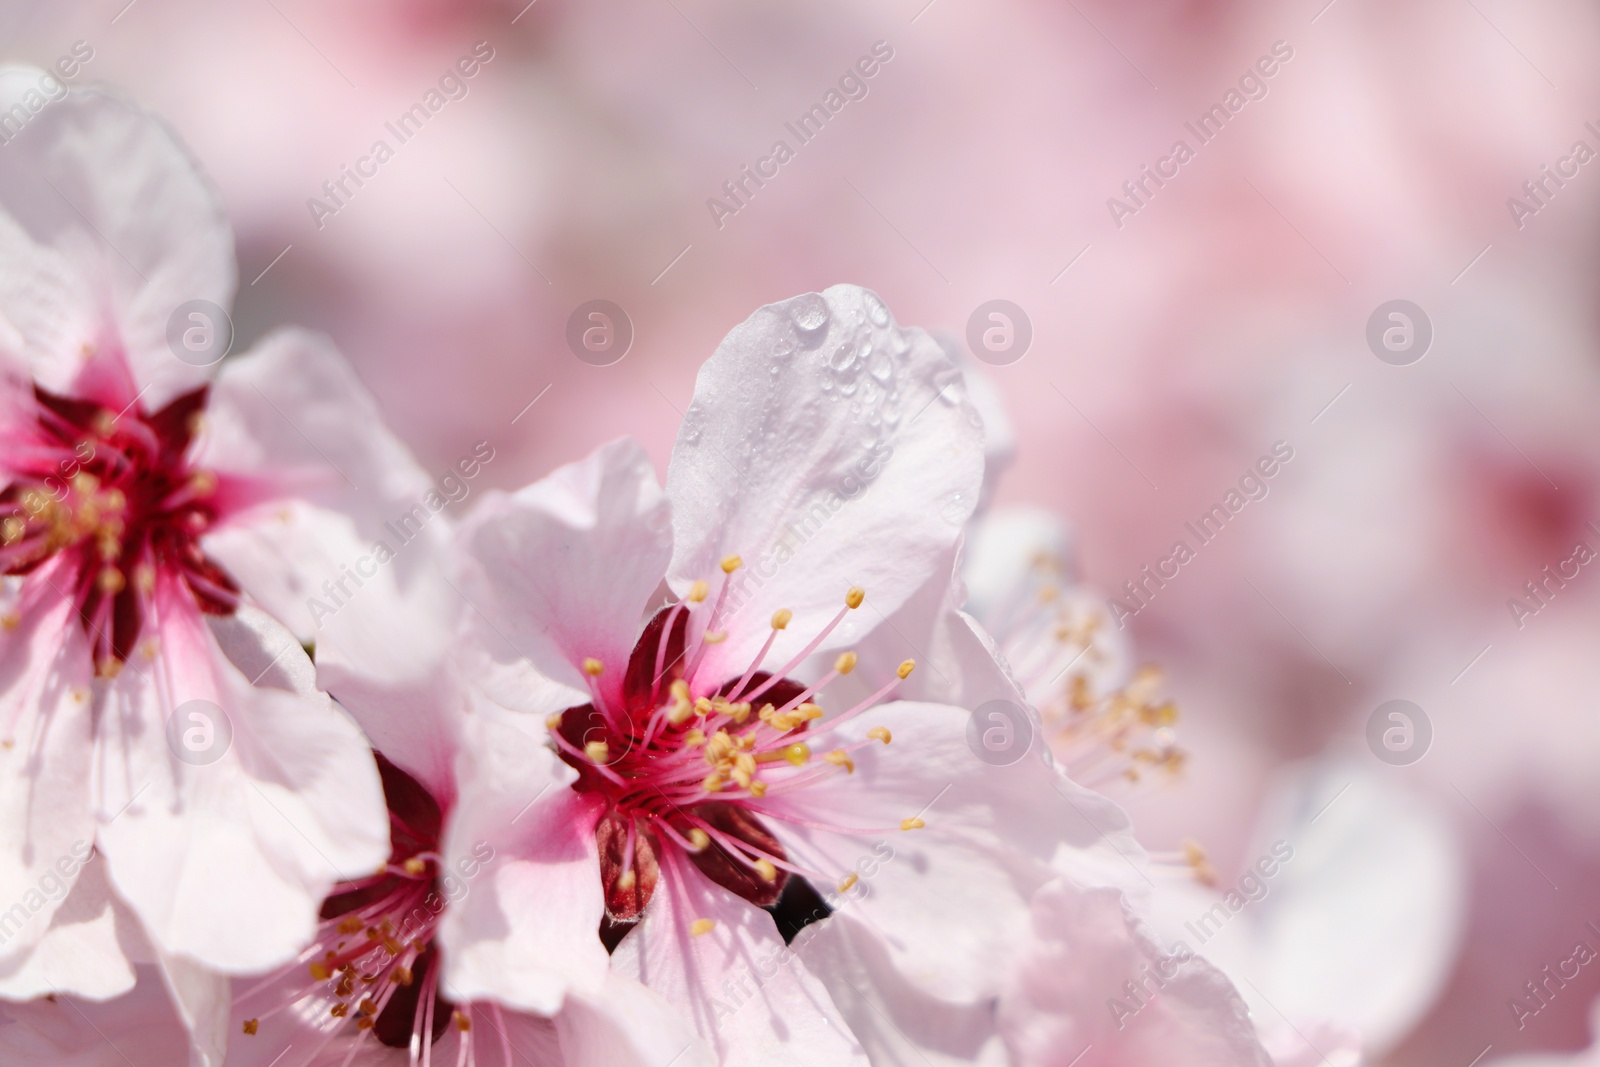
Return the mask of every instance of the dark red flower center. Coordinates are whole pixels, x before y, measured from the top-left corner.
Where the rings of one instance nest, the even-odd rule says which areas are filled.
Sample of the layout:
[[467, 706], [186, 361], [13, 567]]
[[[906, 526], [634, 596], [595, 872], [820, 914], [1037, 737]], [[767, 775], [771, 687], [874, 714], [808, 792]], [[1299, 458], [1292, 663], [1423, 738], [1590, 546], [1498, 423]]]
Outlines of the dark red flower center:
[[36, 426], [4, 459], [14, 478], [0, 493], [0, 570], [9, 575], [40, 574], [75, 604], [98, 672], [113, 675], [134, 649], [150, 616], [159, 583], [171, 578], [187, 589], [202, 612], [229, 615], [238, 604], [238, 586], [201, 549], [198, 540], [241, 500], [241, 485], [221, 483], [215, 474], [192, 466], [187, 455], [207, 399], [207, 386], [182, 395], [150, 414], [134, 403], [119, 414], [93, 402], [66, 398], [35, 387]]

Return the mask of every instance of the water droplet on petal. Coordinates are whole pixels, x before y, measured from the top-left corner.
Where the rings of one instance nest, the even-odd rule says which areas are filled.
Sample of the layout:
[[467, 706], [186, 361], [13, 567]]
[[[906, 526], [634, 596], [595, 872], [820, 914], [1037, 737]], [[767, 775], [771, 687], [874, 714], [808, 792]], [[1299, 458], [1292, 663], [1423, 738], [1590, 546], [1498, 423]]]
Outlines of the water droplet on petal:
[[869, 291], [864, 296], [868, 315], [873, 323], [881, 328], [887, 326], [890, 320], [889, 312], [881, 300], [873, 293]]
[[792, 320], [801, 334], [809, 336], [824, 328], [829, 320], [829, 310], [826, 300], [821, 294], [811, 293], [796, 298], [790, 303], [789, 312]]

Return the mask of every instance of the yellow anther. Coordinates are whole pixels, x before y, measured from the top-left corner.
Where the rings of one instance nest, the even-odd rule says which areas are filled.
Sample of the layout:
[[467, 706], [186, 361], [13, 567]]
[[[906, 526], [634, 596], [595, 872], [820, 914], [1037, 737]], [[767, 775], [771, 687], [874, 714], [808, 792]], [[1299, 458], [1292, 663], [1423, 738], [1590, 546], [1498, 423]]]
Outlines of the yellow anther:
[[710, 837], [703, 829], [696, 827], [690, 829], [686, 835], [689, 842], [694, 851], [698, 852], [704, 850], [710, 843]]
[[1182, 845], [1186, 861], [1193, 871], [1197, 881], [1209, 887], [1214, 887], [1217, 883], [1217, 871], [1210, 862], [1202, 845], [1192, 839], [1186, 839]]
[[545, 722], [547, 730], [554, 731], [560, 727], [562, 720], [562, 713], [556, 713], [546, 717]]
[[694, 707], [697, 712], [702, 715], [708, 715], [712, 713], [714, 709], [713, 701], [709, 698], [705, 697], [699, 697], [694, 702]]
[[838, 655], [833, 670], [842, 675], [848, 675], [855, 667], [857, 663], [857, 654], [853, 651], [847, 651]]
[[837, 889], [838, 893], [844, 893], [850, 890], [860, 879], [857, 873], [852, 873], [847, 876], [838, 884]]
[[404, 870], [408, 875], [417, 876], [422, 874], [426, 871], [427, 865], [426, 861], [419, 857], [414, 856], [405, 860], [402, 866]]
[[365, 1016], [357, 1019], [357, 1027], [359, 1031], [365, 1031], [374, 1028], [375, 1024], [375, 1018], [371, 1016]]
[[690, 929], [691, 935], [697, 937], [708, 933], [715, 928], [716, 924], [715, 920], [704, 918], [693, 920]]
[[855, 766], [849, 754], [841, 749], [828, 752], [823, 756], [824, 760], [832, 765], [844, 767], [848, 773], [853, 773]]
[[723, 558], [720, 564], [722, 571], [726, 574], [730, 574], [741, 567], [743, 564], [742, 558], [737, 555], [730, 555]]
[[752, 780], [748, 788], [750, 793], [756, 798], [760, 798], [764, 796], [767, 790], [767, 783], [758, 779]]
[[608, 744], [604, 741], [592, 741], [585, 744], [584, 749], [586, 754], [590, 760], [596, 763], [606, 763], [608, 755]]
[[869, 738], [881, 741], [885, 745], [891, 744], [892, 737], [891, 733], [886, 727], [878, 726], [868, 731], [867, 736]]
[[156, 572], [154, 567], [147, 563], [140, 563], [134, 568], [133, 575], [134, 584], [137, 591], [147, 595], [153, 591], [156, 583]]
[[709, 586], [707, 582], [703, 580], [696, 580], [691, 586], [687, 596], [687, 600], [692, 603], [700, 603], [705, 601], [709, 594]]
[[396, 969], [390, 976], [390, 981], [403, 987], [409, 987], [415, 978], [410, 968], [402, 966]]
[[771, 621], [771, 627], [775, 630], [784, 630], [792, 620], [793, 614], [791, 609], [780, 609], [773, 614]]
[[865, 590], [860, 587], [851, 587], [847, 593], [846, 600], [847, 607], [853, 610], [858, 608], [864, 600], [865, 594]]
[[906, 679], [914, 670], [916, 665], [915, 661], [911, 659], [907, 659], [899, 665], [896, 672], [898, 677], [902, 680]]
[[1038, 599], [1042, 602], [1048, 603], [1054, 600], [1058, 597], [1060, 592], [1059, 588], [1053, 585], [1045, 585], [1040, 588], [1038, 592]]
[[126, 579], [120, 570], [114, 567], [104, 567], [98, 574], [96, 580], [97, 586], [102, 593], [109, 596], [114, 596], [122, 591], [126, 585]]
[[617, 887], [625, 891], [630, 890], [636, 885], [637, 877], [635, 870], [630, 868], [621, 875], [617, 882]]
[[754, 867], [757, 873], [764, 881], [771, 882], [776, 880], [777, 874], [777, 868], [769, 860], [762, 858], [755, 861]]
[[803, 721], [817, 719], [822, 717], [824, 713], [822, 708], [818, 705], [809, 701], [798, 706], [795, 711]]
[[259, 1020], [254, 1018], [244, 1020], [242, 1027], [242, 1032], [247, 1035], [253, 1035], [257, 1034], [259, 1026]]
[[688, 747], [696, 747], [705, 743], [706, 737], [703, 731], [697, 728], [688, 731], [684, 737], [684, 744]]
[[714, 645], [725, 641], [728, 635], [727, 631], [707, 631], [703, 637], [703, 642], [708, 645]]
[[582, 669], [585, 674], [594, 677], [598, 677], [603, 673], [604, 665], [599, 659], [591, 657], [586, 657], [582, 663]]
[[[26, 528], [26, 523], [21, 519], [15, 516], [8, 516], [0, 525], [0, 539], [7, 545], [14, 544], [22, 538]], [[774, 628], [782, 628], [776, 626], [776, 618], [775, 616]]]
[[463, 1033], [469, 1032], [471, 1028], [471, 1023], [469, 1017], [459, 1010], [455, 1010], [452, 1017], [458, 1030]]
[[330, 1016], [337, 1018], [343, 1018], [348, 1014], [349, 1008], [348, 1004], [341, 1002], [337, 1002], [331, 1007], [329, 1012]]
[[330, 978], [332, 973], [326, 965], [320, 961], [313, 961], [309, 966], [309, 973], [314, 980], [320, 981], [324, 981]]
[[919, 817], [913, 817], [902, 820], [900, 825], [901, 831], [908, 831], [922, 828], [926, 826], [925, 821]]
[[93, 495], [98, 489], [100, 484], [98, 478], [86, 471], [81, 471], [72, 477], [72, 488], [78, 493], [85, 496]]
[[681, 678], [673, 680], [669, 686], [669, 692], [674, 700], [688, 701], [690, 698], [690, 690], [687, 682]]
[[728, 706], [725, 713], [736, 723], [743, 723], [748, 717], [752, 709], [752, 705], [748, 702], [739, 702]]
[[346, 918], [339, 923], [337, 928], [341, 933], [348, 934], [352, 934], [360, 931], [364, 925], [361, 919], [351, 916]]
[[778, 749], [761, 753], [755, 756], [756, 762], [761, 763], [775, 762], [779, 760], [786, 760], [796, 766], [802, 766], [810, 760], [810, 749], [806, 744], [797, 742]]
[[190, 486], [197, 494], [208, 495], [216, 490], [218, 482], [217, 477], [213, 472], [206, 470], [195, 471], [190, 480]]
[[717, 773], [714, 772], [706, 776], [702, 783], [703, 789], [709, 793], [714, 793], [718, 792], [723, 788], [724, 782], [723, 778]]

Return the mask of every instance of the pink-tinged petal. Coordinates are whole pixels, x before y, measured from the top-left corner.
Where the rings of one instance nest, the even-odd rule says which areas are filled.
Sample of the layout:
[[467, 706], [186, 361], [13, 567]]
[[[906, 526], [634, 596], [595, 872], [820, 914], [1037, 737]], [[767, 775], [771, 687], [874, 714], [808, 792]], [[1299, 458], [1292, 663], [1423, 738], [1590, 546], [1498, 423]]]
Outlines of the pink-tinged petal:
[[[51, 919], [50, 927], [31, 949], [0, 966], [0, 998], [23, 1000], [52, 994], [73, 996], [98, 1001], [121, 996], [133, 988], [135, 977], [132, 963], [148, 956], [150, 949], [133, 915], [112, 895], [102, 857], [92, 856], [82, 866]], [[76, 857], [70, 857], [60, 870], [75, 870]], [[52, 885], [64, 886], [66, 879], [57, 879]], [[82, 851], [89, 855], [87, 844]]]
[[186, 959], [158, 952], [155, 966], [168, 992], [172, 1006], [190, 1038], [190, 1067], [221, 1067], [226, 1057], [231, 1029], [230, 1023], [231, 989], [229, 979]]
[[708, 580], [716, 596], [724, 581], [718, 562], [737, 554], [746, 565], [734, 574], [722, 621], [730, 636], [707, 657], [731, 677], [743, 671], [768, 635], [767, 620], [779, 608], [793, 610], [793, 621], [774, 646], [772, 663], [780, 664], [797, 652], [838, 612], [848, 587], [863, 586], [872, 608], [855, 611], [821, 646], [824, 650], [855, 643], [885, 614], [892, 613], [928, 579], [976, 506], [983, 478], [983, 430], [958, 368], [922, 330], [897, 328], [875, 294], [843, 285], [762, 308], [731, 332], [700, 371], [693, 401], [678, 435], [667, 480], [677, 543], [669, 578], [680, 596], [697, 580]]
[[[159, 650], [143, 645], [102, 693], [99, 845], [109, 860], [113, 886], [138, 915], [153, 943], [169, 955], [183, 954], [220, 971], [235, 973], [265, 969], [292, 957], [313, 933], [321, 900], [335, 881], [366, 875], [388, 857], [387, 816], [375, 764], [358, 727], [325, 696], [267, 687], [280, 659], [305, 656], [292, 634], [259, 621], [263, 644], [245, 662], [274, 664], [252, 676], [226, 657], [210, 626], [170, 595], [160, 603]], [[304, 677], [303, 663], [287, 674]], [[215, 708], [190, 705], [195, 700], [209, 701]]]
[[[772, 793], [752, 806], [770, 814], [769, 824], [794, 859], [831, 881], [814, 888], [829, 893], [854, 873], [845, 909], [881, 936], [905, 978], [932, 995], [965, 1002], [997, 994], [1029, 934], [1029, 900], [1059, 871], [1068, 871], [1092, 884], [1147, 888], [1143, 852], [1130, 834], [1127, 816], [1110, 801], [1065, 779], [1035, 743], [1008, 766], [986, 763], [969, 745], [969, 712], [945, 705], [895, 702], [873, 710], [828, 733], [826, 717], [812, 724], [813, 763], [828, 749], [853, 745], [854, 773], [837, 772], [801, 791]], [[881, 727], [889, 731], [890, 744], [870, 739], [867, 732]], [[902, 831], [903, 820], [921, 818], [925, 826]]]
[[446, 541], [448, 496], [436, 488], [403, 444], [385, 428], [375, 402], [327, 337], [296, 330], [275, 331], [247, 355], [227, 362], [213, 387], [195, 462], [218, 472], [226, 488], [230, 476], [251, 495], [269, 499], [243, 511], [206, 538], [205, 547], [254, 598], [303, 638], [311, 639], [353, 599], [385, 600], [399, 608], [411, 598], [438, 596], [426, 557]]
[[0, 1063], [78, 1067], [170, 1067], [188, 1062], [190, 1041], [174, 1010], [162, 980], [153, 967], [138, 967], [138, 982], [129, 993], [103, 1003], [64, 996], [25, 1003], [0, 1005]]
[[56, 880], [71, 886], [95, 839], [89, 785], [92, 756], [91, 680], [88, 650], [68, 601], [52, 596], [30, 596], [39, 586], [33, 585], [20, 596], [8, 595], [1, 606], [8, 631], [0, 645], [0, 903], [0, 969], [44, 936], [66, 892], [50, 890]]
[[[82, 87], [41, 109], [5, 146], [7, 165], [0, 173], [0, 273], [0, 313], [23, 337], [25, 351], [42, 385], [65, 393], [83, 367], [83, 347], [114, 359], [124, 355], [135, 392], [147, 388], [142, 401], [151, 409], [208, 380], [210, 369], [179, 360], [168, 345], [169, 318], [187, 301], [203, 300], [220, 309], [230, 305], [236, 280], [231, 228], [216, 192], [168, 126], [141, 108], [100, 88]], [[44, 74], [11, 70], [0, 82], [0, 107], [10, 109]]]
[[489, 495], [462, 525], [461, 542], [469, 562], [465, 592], [516, 650], [557, 683], [586, 688], [579, 666], [587, 657], [599, 660], [605, 669], [599, 684], [618, 691], [647, 606], [660, 585], [671, 551], [670, 511], [646, 454], [636, 442], [622, 438], [514, 493]]
[[963, 1004], [937, 998], [910, 984], [899, 972], [880, 938], [846, 911], [801, 930], [791, 946], [826, 986], [875, 1067], [1006, 1067], [1005, 1053], [997, 1031], [992, 1001]]
[[1041, 890], [1032, 904], [1033, 938], [1017, 964], [999, 1004], [999, 1026], [1017, 1067], [1166, 1067], [1177, 1062], [1189, 1067], [1266, 1067], [1271, 1062], [1257, 1038], [1245, 1003], [1222, 973], [1182, 945], [1167, 953], [1129, 911], [1117, 889], [1085, 888], [1064, 877]]
[[770, 915], [710, 882], [689, 863], [671, 852], [665, 854], [661, 881], [640, 924], [624, 938], [612, 957], [615, 970], [646, 985], [670, 1004], [714, 1050], [722, 1067], [819, 1067], [868, 1062], [824, 987], [784, 944]]
[[469, 999], [494, 999], [508, 1007], [550, 1015], [559, 1009], [569, 989], [596, 995], [605, 981], [609, 961], [598, 935], [603, 909], [594, 832], [596, 802], [567, 788], [574, 775], [546, 746], [542, 722], [512, 715], [496, 722], [484, 714], [473, 714], [463, 725], [465, 740], [456, 765], [459, 794], [443, 841], [445, 896], [452, 901], [441, 920], [440, 942], [444, 948], [447, 982], [453, 995]]
[[663, 997], [634, 980], [610, 971], [603, 989], [596, 997], [572, 995], [554, 1022], [560, 1039], [562, 1067], [714, 1067], [718, 1063], [707, 1042], [693, 1033], [687, 1022]]

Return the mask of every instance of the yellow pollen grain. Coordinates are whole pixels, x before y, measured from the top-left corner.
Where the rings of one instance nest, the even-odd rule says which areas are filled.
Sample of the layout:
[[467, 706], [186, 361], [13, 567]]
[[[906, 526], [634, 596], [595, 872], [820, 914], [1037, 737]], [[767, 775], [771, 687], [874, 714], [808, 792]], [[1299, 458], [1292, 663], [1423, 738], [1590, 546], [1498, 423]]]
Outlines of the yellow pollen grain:
[[726, 574], [730, 574], [741, 567], [743, 564], [742, 558], [737, 555], [730, 555], [723, 558], [720, 564], [722, 571]]
[[774, 630], [785, 630], [793, 617], [793, 612], [789, 609], [780, 609], [773, 614], [771, 621], [771, 628]]
[[926, 826], [925, 821], [919, 817], [913, 817], [902, 820], [900, 825], [901, 831], [908, 831], [922, 828]]
[[844, 767], [848, 773], [853, 773], [855, 766], [849, 754], [841, 749], [825, 753], [824, 760], [832, 765]]
[[585, 744], [584, 751], [590, 760], [596, 763], [605, 763], [608, 755], [608, 744], [604, 741], [593, 741]]
[[696, 827], [690, 829], [687, 835], [687, 839], [695, 852], [704, 850], [710, 844], [710, 836], [702, 829]]
[[852, 873], [847, 876], [838, 884], [837, 889], [838, 893], [844, 893], [850, 890], [860, 879], [857, 873]]
[[851, 587], [847, 593], [846, 600], [847, 607], [852, 610], [859, 608], [865, 597], [865, 590], [860, 587]]
[[421, 875], [425, 871], [427, 866], [426, 861], [419, 857], [411, 857], [404, 861], [403, 866], [404, 871], [409, 875], [416, 876]]
[[700, 603], [705, 601], [709, 594], [709, 584], [703, 580], [696, 580], [691, 586], [690, 590], [687, 597], [688, 601], [694, 603]]
[[598, 677], [603, 673], [604, 665], [598, 658], [588, 657], [582, 661], [582, 669], [585, 674], [591, 677]]
[[708, 933], [715, 928], [716, 924], [715, 920], [705, 918], [701, 918], [693, 921], [690, 928], [691, 935], [697, 937]]
[[892, 737], [891, 733], [886, 727], [878, 726], [868, 731], [867, 737], [873, 739], [878, 740], [887, 745], [891, 743]]
[[837, 657], [834, 668], [836, 672], [842, 675], [847, 675], [852, 672], [857, 664], [857, 654], [853, 651], [846, 651]]
[[254, 1018], [244, 1020], [242, 1027], [242, 1032], [247, 1035], [253, 1035], [257, 1034], [259, 1026], [259, 1020]]
[[897, 676], [902, 680], [906, 679], [914, 670], [916, 666], [915, 660], [907, 659], [900, 664], [897, 669]]
[[763, 858], [755, 861], [754, 867], [758, 875], [766, 882], [772, 882], [776, 880], [777, 874], [777, 868], [768, 860]]

